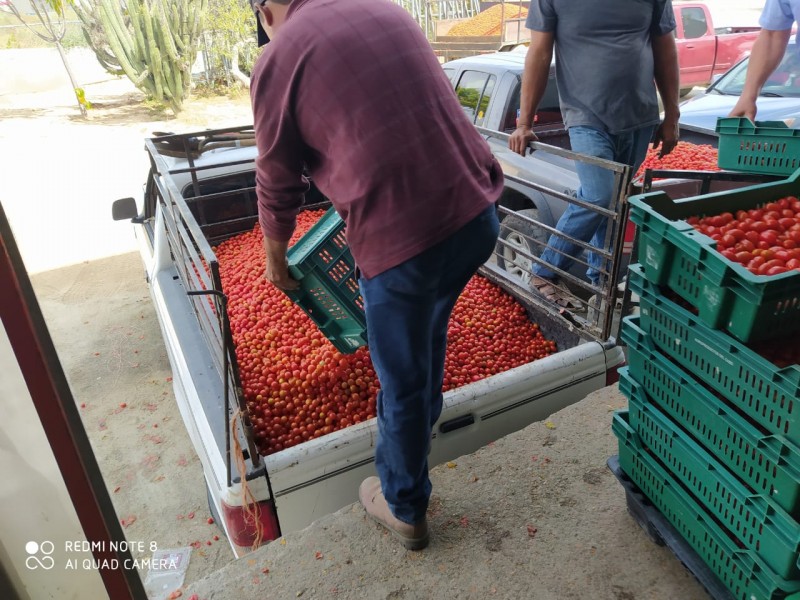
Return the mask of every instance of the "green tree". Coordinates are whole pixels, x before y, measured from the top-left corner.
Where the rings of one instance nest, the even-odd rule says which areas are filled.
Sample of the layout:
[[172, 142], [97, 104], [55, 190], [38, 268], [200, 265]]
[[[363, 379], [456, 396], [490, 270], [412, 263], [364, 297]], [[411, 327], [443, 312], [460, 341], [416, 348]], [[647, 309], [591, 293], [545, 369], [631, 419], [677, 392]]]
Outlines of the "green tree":
[[[81, 21], [87, 41], [103, 67], [111, 73], [125, 75], [150, 98], [170, 106], [176, 113], [180, 111], [191, 85], [191, 68], [196, 58], [198, 43], [202, 32], [207, 0], [128, 0], [124, 3], [119, 0], [75, 0], [73, 6]], [[63, 0], [48, 0], [56, 3]]]
[[63, 0], [29, 0], [30, 5], [40, 23], [44, 29], [44, 33], [34, 28], [24, 19], [13, 1], [9, 5], [11, 12], [30, 30], [43, 40], [56, 46], [64, 65], [74, 91], [81, 114], [85, 117], [90, 106], [85, 97], [84, 90], [77, 85], [62, 43], [66, 30], [64, 4]]
[[208, 64], [206, 66], [215, 84], [230, 84], [230, 66], [242, 59], [243, 70], [249, 73], [258, 54], [255, 44], [256, 20], [250, 4], [247, 0], [208, 0], [208, 6], [205, 33], [207, 51], [206, 56]]

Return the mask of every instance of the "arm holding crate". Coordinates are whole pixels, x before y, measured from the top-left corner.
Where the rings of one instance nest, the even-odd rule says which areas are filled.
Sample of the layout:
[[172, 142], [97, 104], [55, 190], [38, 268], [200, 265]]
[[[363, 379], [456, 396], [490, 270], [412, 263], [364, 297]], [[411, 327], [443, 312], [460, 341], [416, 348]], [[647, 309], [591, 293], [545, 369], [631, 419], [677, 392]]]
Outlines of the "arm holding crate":
[[767, 0], [760, 19], [761, 31], [752, 49], [745, 84], [739, 100], [730, 113], [731, 117], [744, 116], [754, 122], [757, 112], [757, 100], [763, 86], [769, 77], [778, 66], [782, 60], [792, 33], [792, 27], [800, 17], [800, 0]]
[[[305, 194], [309, 188], [309, 182], [304, 176], [301, 138], [294, 121], [293, 112], [284, 100], [276, 98], [270, 90], [285, 89], [282, 73], [276, 70], [263, 70], [252, 81], [251, 93], [256, 137], [259, 152], [256, 162], [256, 188], [259, 212], [259, 221], [264, 238], [264, 247], [266, 259], [266, 279], [281, 290], [294, 290], [299, 286], [298, 282], [290, 277], [287, 264], [288, 243], [295, 228], [296, 217], [302, 206]], [[269, 131], [269, 138], [264, 134]]]

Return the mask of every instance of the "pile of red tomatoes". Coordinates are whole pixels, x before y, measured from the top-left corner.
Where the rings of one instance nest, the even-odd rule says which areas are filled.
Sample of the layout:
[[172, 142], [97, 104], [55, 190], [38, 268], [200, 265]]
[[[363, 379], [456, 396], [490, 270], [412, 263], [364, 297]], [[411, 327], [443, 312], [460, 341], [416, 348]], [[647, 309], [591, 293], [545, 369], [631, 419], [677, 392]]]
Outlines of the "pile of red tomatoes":
[[719, 171], [717, 149], [709, 145], [700, 145], [687, 142], [679, 142], [671, 153], [663, 157], [659, 157], [660, 149], [649, 148], [646, 157], [636, 175], [642, 175], [646, 169], [679, 170], [692, 170]]
[[[228, 298], [228, 311], [244, 393], [260, 452], [267, 455], [369, 419], [376, 415], [376, 396], [379, 384], [366, 346], [347, 356], [337, 351], [303, 311], [264, 279], [265, 261], [260, 230], [257, 225], [253, 230], [225, 241], [216, 248], [223, 288]], [[476, 276], [470, 282], [456, 305], [450, 323], [443, 390], [447, 391], [530, 362], [556, 352], [556, 344], [544, 338], [537, 325], [530, 321], [524, 308], [505, 292], [482, 277]], [[291, 243], [296, 241], [322, 216], [323, 211], [304, 211], [299, 215], [297, 229]]]
[[727, 212], [712, 216], [692, 217], [687, 220], [695, 229], [717, 241], [717, 250], [729, 260], [743, 265], [754, 274], [771, 276], [794, 270], [800, 271], [800, 200], [795, 197], [786, 197], [750, 210], [740, 210], [735, 213]]

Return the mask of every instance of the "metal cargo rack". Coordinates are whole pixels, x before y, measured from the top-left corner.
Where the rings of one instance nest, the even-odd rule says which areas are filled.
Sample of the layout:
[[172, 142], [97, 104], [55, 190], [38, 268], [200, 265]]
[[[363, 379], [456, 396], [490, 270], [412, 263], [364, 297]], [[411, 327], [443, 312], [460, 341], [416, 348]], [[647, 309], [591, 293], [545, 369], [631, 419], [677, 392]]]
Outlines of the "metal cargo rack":
[[[499, 239], [493, 258], [496, 268], [503, 270], [506, 263], [503, 257], [504, 249], [509, 248], [524, 259], [526, 269], [535, 264], [542, 264], [557, 273], [558, 277], [569, 284], [576, 298], [584, 305], [588, 305], [587, 297], [595, 296], [597, 309], [580, 312], [560, 309], [529, 290], [527, 282], [507, 273], [508, 278], [515, 281], [515, 291], [529, 302], [588, 338], [603, 342], [619, 337], [614, 330], [617, 294], [617, 283], [623, 271], [623, 249], [628, 210], [626, 200], [632, 171], [627, 165], [589, 156], [537, 141], [529, 145], [534, 153], [539, 152], [593, 165], [606, 169], [614, 175], [614, 194], [607, 208], [596, 206], [581, 200], [567, 190], [557, 190], [512, 174], [504, 173], [505, 179], [536, 190], [546, 195], [600, 214], [606, 221], [605, 243], [603, 248], [596, 248], [590, 244], [564, 234], [554, 227], [503, 206], [498, 206], [502, 231], [504, 218], [511, 216], [546, 234], [564, 239], [586, 251], [598, 254], [604, 261], [604, 266], [600, 270], [600, 282], [597, 286], [568, 272], [556, 268], [541, 260], [538, 256], [547, 245], [547, 240], [525, 235], [529, 247], [537, 249], [534, 253], [513, 245], [504, 239]], [[484, 136], [507, 143], [510, 135], [478, 127], [479, 132]], [[588, 258], [583, 256], [574, 257], [575, 263], [588, 268]]]
[[[258, 220], [254, 167], [255, 152], [245, 148], [254, 146], [253, 127], [238, 127], [187, 134], [163, 134], [145, 141], [153, 176], [147, 183], [145, 218], [152, 218], [155, 214], [163, 215], [163, 223], [156, 222], [155, 228], [163, 228], [180, 281], [188, 296], [202, 335], [212, 353], [213, 366], [223, 382], [223, 415], [207, 414], [218, 443], [224, 442], [219, 437], [223, 430], [228, 487], [241, 480], [232, 470], [236, 462], [232, 455], [232, 440], [230, 420], [238, 409], [242, 427], [238, 441], [247, 463], [246, 479], [251, 480], [266, 474], [265, 464], [258, 452], [244, 397], [226, 305], [227, 299], [223, 291], [218, 260], [213, 247], [231, 237], [253, 229]], [[220, 162], [218, 153], [231, 151], [231, 160]], [[307, 208], [322, 208], [329, 205], [323, 202]], [[160, 204], [163, 211], [156, 213], [154, 203]], [[308, 199], [319, 200], [319, 195], [309, 194]], [[207, 159], [213, 153], [214, 161]], [[200, 173], [206, 176], [201, 182]]]

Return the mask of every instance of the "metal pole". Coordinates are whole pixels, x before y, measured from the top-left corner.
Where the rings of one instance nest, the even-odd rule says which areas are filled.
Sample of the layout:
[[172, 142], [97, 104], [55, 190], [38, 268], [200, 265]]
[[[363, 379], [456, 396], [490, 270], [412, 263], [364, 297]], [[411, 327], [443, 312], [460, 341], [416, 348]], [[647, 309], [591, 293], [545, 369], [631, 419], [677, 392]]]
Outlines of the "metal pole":
[[87, 117], [87, 111], [85, 105], [81, 100], [78, 90], [79, 89], [60, 40], [56, 40], [55, 44], [63, 62], [72, 86], [73, 91], [76, 97], [80, 111], [83, 117]]

